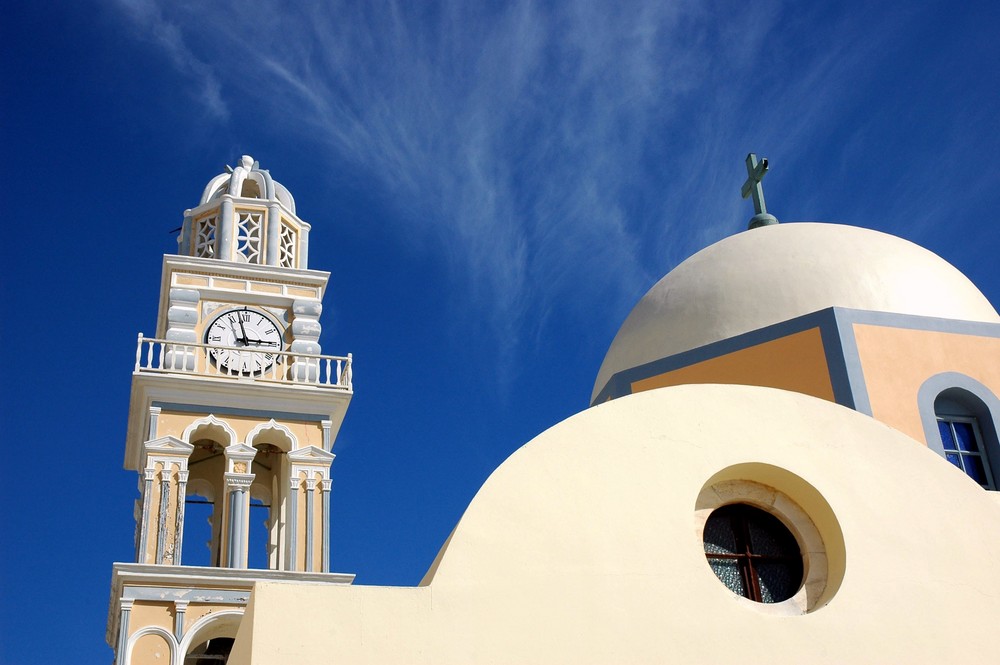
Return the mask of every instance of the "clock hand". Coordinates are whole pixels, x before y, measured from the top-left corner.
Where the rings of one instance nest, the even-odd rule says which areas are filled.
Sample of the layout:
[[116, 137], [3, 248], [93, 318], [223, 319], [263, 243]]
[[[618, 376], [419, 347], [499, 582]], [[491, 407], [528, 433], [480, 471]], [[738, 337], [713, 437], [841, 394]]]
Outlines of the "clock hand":
[[[242, 338], [241, 337], [231, 316], [226, 318], [231, 325], [233, 332], [235, 340], [245, 345], [248, 343], [244, 330]], [[243, 329], [242, 322], [241, 323], [237, 317], [236, 323], [240, 323], [239, 324], [241, 330]]]
[[241, 331], [242, 331], [244, 344], [248, 344], [249, 342], [243, 323], [242, 318], [237, 314], [237, 319], [239, 323]]
[[258, 346], [262, 345], [273, 346], [280, 346], [277, 342], [255, 339], [257, 340], [249, 340], [248, 343], [249, 345], [251, 343]]

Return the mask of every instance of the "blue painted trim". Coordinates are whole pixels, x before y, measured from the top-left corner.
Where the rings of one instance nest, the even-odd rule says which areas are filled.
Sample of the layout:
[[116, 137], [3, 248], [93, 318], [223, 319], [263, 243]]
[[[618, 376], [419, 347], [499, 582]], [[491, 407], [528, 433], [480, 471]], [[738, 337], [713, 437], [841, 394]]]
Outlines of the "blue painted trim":
[[820, 327], [820, 331], [828, 372], [836, 403], [854, 409], [856, 408], [855, 392], [852, 386], [852, 374], [845, 349], [844, 331], [838, 323], [837, 309], [823, 310], [830, 313], [830, 320], [823, 323]]
[[1000, 324], [831, 307], [641, 365], [614, 374], [592, 402], [591, 406], [630, 394], [632, 383], [736, 352], [813, 328], [819, 328], [827, 364], [836, 402], [865, 414], [873, 415], [853, 328], [854, 324], [865, 324], [904, 329], [1000, 338]]
[[857, 310], [849, 310], [841, 308], [832, 308], [834, 312], [834, 319], [839, 340], [840, 354], [837, 364], [842, 364], [852, 397], [850, 406], [858, 412], [871, 416], [872, 410], [865, 380], [853, 327], [854, 319], [852, 315]]
[[745, 333], [671, 356], [643, 364], [614, 374], [591, 405], [596, 404], [610, 397], [617, 398], [631, 393], [631, 383], [726, 355], [807, 330], [833, 324], [833, 307]]
[[243, 589], [205, 588], [194, 586], [187, 588], [160, 586], [130, 586], [125, 588], [123, 592], [123, 598], [142, 601], [167, 601], [186, 600], [190, 603], [232, 604], [245, 605], [249, 597], [251, 582]]
[[995, 487], [1000, 486], [1000, 480], [997, 476], [1000, 465], [1000, 439], [997, 419], [1000, 415], [1000, 399], [989, 388], [972, 377], [956, 372], [943, 372], [928, 378], [919, 388], [917, 398], [919, 411], [927, 445], [932, 450], [944, 458], [944, 449], [937, 423], [937, 414], [935, 410], [935, 401], [944, 392], [955, 389], [968, 393], [973, 399], [962, 396], [958, 398], [971, 410], [976, 417], [986, 450], [987, 462], [992, 473]]
[[258, 418], [273, 418], [277, 420], [287, 420], [311, 422], [318, 422], [329, 419], [329, 414], [312, 414], [265, 410], [237, 408], [233, 407], [221, 407], [202, 405], [173, 403], [154, 401], [151, 406], [178, 412], [221, 415], [245, 416]]
[[992, 323], [903, 314], [843, 308], [836, 308], [854, 323], [870, 324], [889, 327], [936, 332], [942, 332], [987, 337], [1000, 338], [1000, 323]]

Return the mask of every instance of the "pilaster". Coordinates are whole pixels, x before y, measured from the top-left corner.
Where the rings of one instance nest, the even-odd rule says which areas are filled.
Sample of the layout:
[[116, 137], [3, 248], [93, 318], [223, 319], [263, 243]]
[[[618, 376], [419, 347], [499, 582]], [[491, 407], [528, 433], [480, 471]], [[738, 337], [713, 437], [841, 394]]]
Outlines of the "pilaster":
[[[329, 566], [329, 513], [331, 483], [330, 470], [335, 455], [314, 446], [307, 446], [288, 453], [290, 481], [289, 488], [289, 524], [291, 528], [288, 535], [290, 569], [314, 572], [327, 570]], [[305, 533], [296, 533], [299, 522], [298, 509], [303, 511], [302, 526]], [[301, 564], [298, 554], [302, 550]]]
[[217, 247], [216, 258], [226, 261], [233, 261], [233, 245], [234, 235], [235, 213], [234, 201], [232, 196], [227, 194], [221, 197], [219, 221], [219, 231], [216, 237]]
[[168, 345], [163, 360], [164, 368], [181, 371], [191, 371], [195, 369], [196, 359], [196, 352], [194, 347], [183, 346], [183, 344], [194, 344], [198, 342], [195, 330], [198, 320], [198, 305], [200, 298], [199, 291], [192, 289], [170, 288], [168, 302], [166, 340], [182, 343], [178, 345]]
[[282, 221], [281, 220], [280, 206], [277, 202], [273, 202], [268, 205], [267, 218], [266, 241], [266, 250], [265, 261], [267, 265], [276, 266], [280, 264], [280, 238]]
[[[315, 354], [321, 353], [321, 348], [318, 342], [322, 328], [318, 319], [322, 312], [322, 303], [316, 299], [297, 299], [292, 304], [293, 319], [291, 328], [293, 339], [289, 350], [294, 353]], [[316, 382], [319, 377], [319, 359], [311, 358], [296, 358], [291, 369], [295, 381]]]
[[188, 459], [194, 449], [192, 445], [170, 436], [147, 441], [144, 445], [145, 460], [142, 478], [142, 506], [139, 518], [139, 534], [136, 560], [140, 563], [173, 564], [180, 562]]
[[134, 600], [121, 597], [120, 602], [119, 626], [117, 644], [115, 651], [115, 665], [124, 665], [126, 661], [126, 652], [129, 630], [130, 613], [133, 606]]
[[246, 568], [249, 536], [249, 506], [250, 498], [249, 491], [255, 476], [251, 471], [251, 464], [257, 452], [255, 448], [238, 442], [226, 448], [227, 471], [224, 475], [227, 513], [225, 538], [223, 544], [226, 555], [224, 565], [231, 568]]

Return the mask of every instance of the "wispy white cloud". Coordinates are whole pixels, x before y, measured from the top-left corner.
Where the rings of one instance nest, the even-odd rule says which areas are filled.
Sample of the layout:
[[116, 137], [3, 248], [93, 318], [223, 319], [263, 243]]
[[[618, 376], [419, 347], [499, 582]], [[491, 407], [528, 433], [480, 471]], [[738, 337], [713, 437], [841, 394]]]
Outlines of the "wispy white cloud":
[[[468, 280], [468, 297], [490, 321], [496, 343], [509, 355], [521, 340], [531, 339], [554, 304], [582, 311], [605, 305], [613, 322], [656, 277], [701, 246], [739, 228], [751, 212], [737, 196], [746, 150], [771, 150], [788, 155], [787, 168], [850, 95], [849, 85], [873, 55], [863, 31], [843, 35], [795, 63], [777, 61], [774, 31], [783, 10], [777, 0], [721, 7], [699, 1], [611, 3], [595, 1], [482, 3], [319, 2], [288, 8], [270, 0], [158, 6], [154, 0], [117, 0], [124, 9], [195, 83], [208, 110], [221, 117], [227, 109], [215, 77], [226, 81], [228, 92], [255, 105], [254, 112], [291, 119], [330, 149], [337, 161], [363, 173], [398, 205], [400, 234], [416, 234]], [[189, 43], [205, 44], [201, 60], [185, 46]], [[834, 35], [831, 25], [816, 40]]]
[[133, 24], [135, 34], [138, 38], [148, 40], [157, 45], [170, 59], [175, 68], [193, 81], [196, 87], [195, 95], [208, 113], [217, 119], [226, 119], [229, 115], [228, 108], [222, 97], [221, 87], [218, 79], [209, 65], [194, 54], [187, 44], [180, 26], [166, 18], [157, 0], [113, 0]]

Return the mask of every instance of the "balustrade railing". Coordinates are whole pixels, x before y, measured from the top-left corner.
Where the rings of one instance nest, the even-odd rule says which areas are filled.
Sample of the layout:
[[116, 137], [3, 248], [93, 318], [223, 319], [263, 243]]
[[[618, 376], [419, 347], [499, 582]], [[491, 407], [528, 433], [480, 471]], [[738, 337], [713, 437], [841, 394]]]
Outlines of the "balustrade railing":
[[135, 373], [183, 374], [230, 379], [260, 381], [285, 384], [306, 385], [335, 389], [352, 390], [352, 356], [333, 356], [277, 350], [252, 344], [240, 346], [223, 346], [200, 343], [186, 343], [145, 337], [140, 333], [138, 337], [135, 366]]

